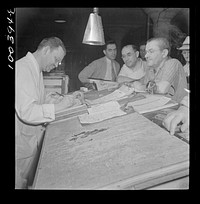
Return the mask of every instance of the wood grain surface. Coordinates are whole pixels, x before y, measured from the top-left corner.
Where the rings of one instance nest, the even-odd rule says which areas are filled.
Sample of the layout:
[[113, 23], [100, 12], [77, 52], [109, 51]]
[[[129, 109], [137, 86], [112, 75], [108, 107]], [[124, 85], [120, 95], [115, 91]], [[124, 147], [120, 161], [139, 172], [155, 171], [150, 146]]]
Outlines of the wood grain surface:
[[[81, 126], [77, 118], [49, 125], [47, 128], [38, 167], [35, 178], [33, 188], [38, 189], [115, 189], [127, 187], [127, 185], [134, 185], [135, 181], [139, 186], [138, 181], [141, 183], [149, 178], [157, 180], [160, 176], [167, 176], [167, 180], [174, 179], [174, 172], [178, 175], [178, 171], [187, 172], [183, 174], [188, 174], [189, 162], [189, 145], [183, 142], [177, 138], [169, 135], [167, 131], [164, 130], [143, 116], [137, 113], [134, 113], [110, 119], [96, 124]], [[173, 173], [173, 176], [169, 176]], [[79, 133], [86, 132], [83, 134]]]

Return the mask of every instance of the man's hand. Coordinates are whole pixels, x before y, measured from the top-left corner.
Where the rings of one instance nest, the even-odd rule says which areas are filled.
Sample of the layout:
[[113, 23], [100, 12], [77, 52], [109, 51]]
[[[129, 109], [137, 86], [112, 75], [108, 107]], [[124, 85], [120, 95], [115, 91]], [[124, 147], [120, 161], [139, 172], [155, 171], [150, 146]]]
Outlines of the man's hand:
[[77, 91], [73, 92], [72, 96], [73, 95], [75, 99], [79, 99], [80, 100], [84, 99], [84, 94], [80, 91]]
[[144, 86], [141, 82], [137, 81], [134, 81], [132, 87], [136, 88], [134, 89], [140, 91], [144, 91], [146, 87], [145, 88], [145, 84]]
[[79, 104], [84, 104], [84, 94], [83, 93], [79, 91], [74, 91], [76, 92], [72, 92], [74, 93], [72, 94], [75, 99], [76, 103]]
[[170, 87], [170, 83], [167, 81], [159, 81], [161, 82], [156, 82], [156, 86], [157, 88], [156, 93], [165, 94], [167, 93]]
[[56, 104], [55, 105], [55, 112], [57, 112], [63, 109], [71, 107], [73, 104], [74, 106], [75, 101], [75, 97], [72, 95], [68, 95], [64, 96], [60, 102]]
[[87, 89], [88, 87], [88, 90], [95, 90], [95, 87], [93, 83], [84, 83], [84, 85]]
[[45, 102], [49, 104], [53, 104], [51, 103], [55, 104], [60, 102], [63, 98], [62, 94], [61, 94], [54, 92], [50, 92], [46, 97], [46, 98]]
[[178, 110], [172, 112], [167, 115], [163, 122], [163, 124], [167, 129], [171, 133], [169, 134], [174, 135], [177, 125], [181, 122], [183, 123], [180, 128], [182, 132], [187, 132], [189, 128], [189, 108], [185, 106], [180, 106]]

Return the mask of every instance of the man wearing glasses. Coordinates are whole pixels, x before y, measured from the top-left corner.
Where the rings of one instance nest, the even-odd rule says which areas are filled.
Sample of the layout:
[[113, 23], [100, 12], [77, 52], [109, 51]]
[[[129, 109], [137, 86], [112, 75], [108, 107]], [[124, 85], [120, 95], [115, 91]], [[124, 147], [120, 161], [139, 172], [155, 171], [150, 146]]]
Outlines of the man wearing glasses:
[[145, 86], [149, 85], [149, 82], [154, 83], [154, 93], [158, 93], [163, 94], [169, 97], [178, 102], [180, 102], [187, 93], [185, 90], [187, 87], [186, 74], [185, 76], [184, 70], [181, 63], [176, 59], [172, 59], [169, 55], [170, 55], [170, 46], [168, 40], [165, 38], [159, 37], [161, 38], [153, 38], [148, 40], [146, 46], [146, 54], [145, 56], [148, 68], [144, 78], [142, 79], [141, 84], [135, 84], [135, 86], [142, 86], [144, 90], [148, 87]]
[[44, 128], [42, 124], [53, 121], [55, 118], [55, 114], [61, 110], [69, 107], [74, 104], [76, 96], [70, 95], [63, 96], [57, 95], [55, 98], [55, 93], [47, 96], [45, 93], [43, 81], [43, 71], [49, 72], [60, 64], [66, 53], [66, 51], [63, 43], [58, 37], [50, 37], [42, 40], [35, 52], [28, 52], [26, 56], [16, 61], [15, 90], [15, 132], [16, 156], [15, 154], [16, 173], [15, 188], [26, 188], [33, 176], [31, 174], [34, 161], [38, 152], [38, 148], [41, 143], [42, 133], [44, 132]]

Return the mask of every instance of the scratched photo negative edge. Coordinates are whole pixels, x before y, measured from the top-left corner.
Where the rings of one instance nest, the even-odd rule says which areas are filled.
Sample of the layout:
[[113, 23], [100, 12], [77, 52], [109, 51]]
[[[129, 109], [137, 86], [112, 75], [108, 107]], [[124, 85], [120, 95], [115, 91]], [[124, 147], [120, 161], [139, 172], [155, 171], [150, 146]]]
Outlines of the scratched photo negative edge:
[[199, 12], [198, 8], [194, 5], [190, 6], [190, 58], [190, 67], [194, 67], [190, 73], [190, 78], [189, 82], [190, 86], [189, 88], [190, 92], [189, 94], [190, 106], [190, 117], [189, 115], [190, 125], [189, 129], [190, 131], [190, 177], [189, 190], [195, 191], [197, 183], [197, 179], [196, 179], [198, 174], [197, 169], [198, 169], [196, 165], [198, 164], [197, 159], [197, 154], [199, 150], [197, 146], [199, 137], [196, 135], [200, 135], [198, 133], [199, 122], [197, 118], [198, 116], [197, 109], [198, 111], [199, 106], [198, 102], [197, 102], [199, 98], [198, 95], [199, 85], [198, 81], [199, 79], [198, 77], [200, 73], [198, 73], [200, 70], [198, 69], [199, 65], [197, 64], [198, 60], [197, 60], [199, 55], [196, 53], [199, 53], [199, 49], [197, 46], [199, 43], [199, 39], [196, 34], [196, 28], [198, 28], [198, 23], [196, 20], [198, 16]]
[[[193, 146], [193, 144], [195, 145], [195, 144], [197, 144], [197, 143], [195, 143], [196, 138], [195, 139], [194, 138], [191, 138], [192, 140], [191, 141], [193, 143], [191, 146], [194, 151], [196, 153], [196, 150], [194, 150], [194, 148], [192, 146]], [[192, 114], [196, 111], [196, 106], [195, 105], [196, 103], [194, 103], [192, 102], [192, 104], [194, 104], [194, 106], [193, 105], [191, 109], [194, 109], [194, 111]], [[14, 77], [14, 75], [12, 75], [12, 74], [14, 74], [14, 72], [10, 70], [9, 71], [8, 70], [5, 70], [9, 72], [7, 76], [10, 76], [10, 71], [13, 72], [11, 73], [12, 77]], [[196, 128], [191, 130], [193, 132], [194, 131], [197, 129], [198, 126], [195, 127]], [[5, 48], [6, 51], [8, 49], [8, 47]], [[191, 118], [191, 120], [194, 120], [192, 118], [194, 118], [194, 117]], [[10, 80], [13, 81], [11, 83], [13, 82], [14, 83], [14, 80]], [[11, 104], [11, 107], [12, 107], [13, 103]], [[196, 134], [191, 134], [195, 136]], [[194, 19], [194, 21], [197, 21]], [[10, 116], [10, 114], [7, 115]], [[7, 129], [10, 128], [8, 127]], [[7, 55], [6, 57], [8, 57]], [[195, 96], [193, 95], [193, 97]], [[194, 143], [192, 141], [194, 141]], [[14, 97], [14, 94], [13, 94]], [[10, 100], [9, 100], [10, 103]], [[13, 184], [13, 181], [12, 181]], [[6, 52], [5, 52], [7, 54]], [[196, 84], [196, 85], [198, 85]], [[192, 87], [191, 88], [192, 89]], [[5, 18], [5, 17], [4, 17]], [[198, 27], [198, 26], [197, 26]], [[7, 65], [6, 65], [7, 66]], [[193, 80], [192, 80], [193, 81]], [[10, 82], [9, 82], [10, 83]], [[194, 98], [195, 99], [195, 98]], [[12, 101], [12, 100], [11, 100]], [[10, 107], [10, 106], [9, 106]], [[8, 120], [9, 121], [9, 120]], [[9, 125], [8, 125], [9, 126]], [[194, 132], [195, 133], [195, 132]], [[194, 140], [193, 139], [194, 139]]]
[[4, 125], [7, 136], [9, 135], [9, 137], [3, 137], [7, 140], [2, 142], [9, 145], [9, 148], [4, 149], [6, 152], [6, 160], [12, 162], [5, 162], [7, 167], [6, 170], [6, 174], [9, 175], [6, 179], [6, 185], [3, 186], [8, 187], [11, 191], [15, 189], [15, 136], [14, 138], [15, 132], [15, 109], [14, 105], [15, 101], [15, 61], [16, 55], [15, 51], [16, 41], [16, 31], [15, 22], [16, 18], [15, 17], [16, 13], [15, 12], [15, 8], [11, 7], [1, 9], [1, 26], [2, 30], [1, 31], [1, 38], [2, 36], [1, 42], [3, 42], [3, 50], [2, 48], [3, 59], [2, 72], [3, 70], [2, 77], [3, 81], [6, 87], [3, 88], [3, 94], [5, 90], [5, 96], [8, 96], [6, 100], [2, 100], [7, 104], [1, 106], [7, 108], [3, 115], [6, 116]]

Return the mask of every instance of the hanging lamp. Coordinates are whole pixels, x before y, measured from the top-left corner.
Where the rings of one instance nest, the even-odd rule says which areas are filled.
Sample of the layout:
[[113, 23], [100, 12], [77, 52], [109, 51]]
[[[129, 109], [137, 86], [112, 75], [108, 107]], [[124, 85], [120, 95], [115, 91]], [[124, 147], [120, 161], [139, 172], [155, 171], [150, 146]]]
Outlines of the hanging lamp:
[[98, 14], [98, 8], [94, 8], [93, 11], [94, 12], [90, 14], [89, 18], [84, 35], [84, 37], [82, 43], [92, 45], [104, 45], [105, 43], [103, 28], [102, 23], [101, 17]]

